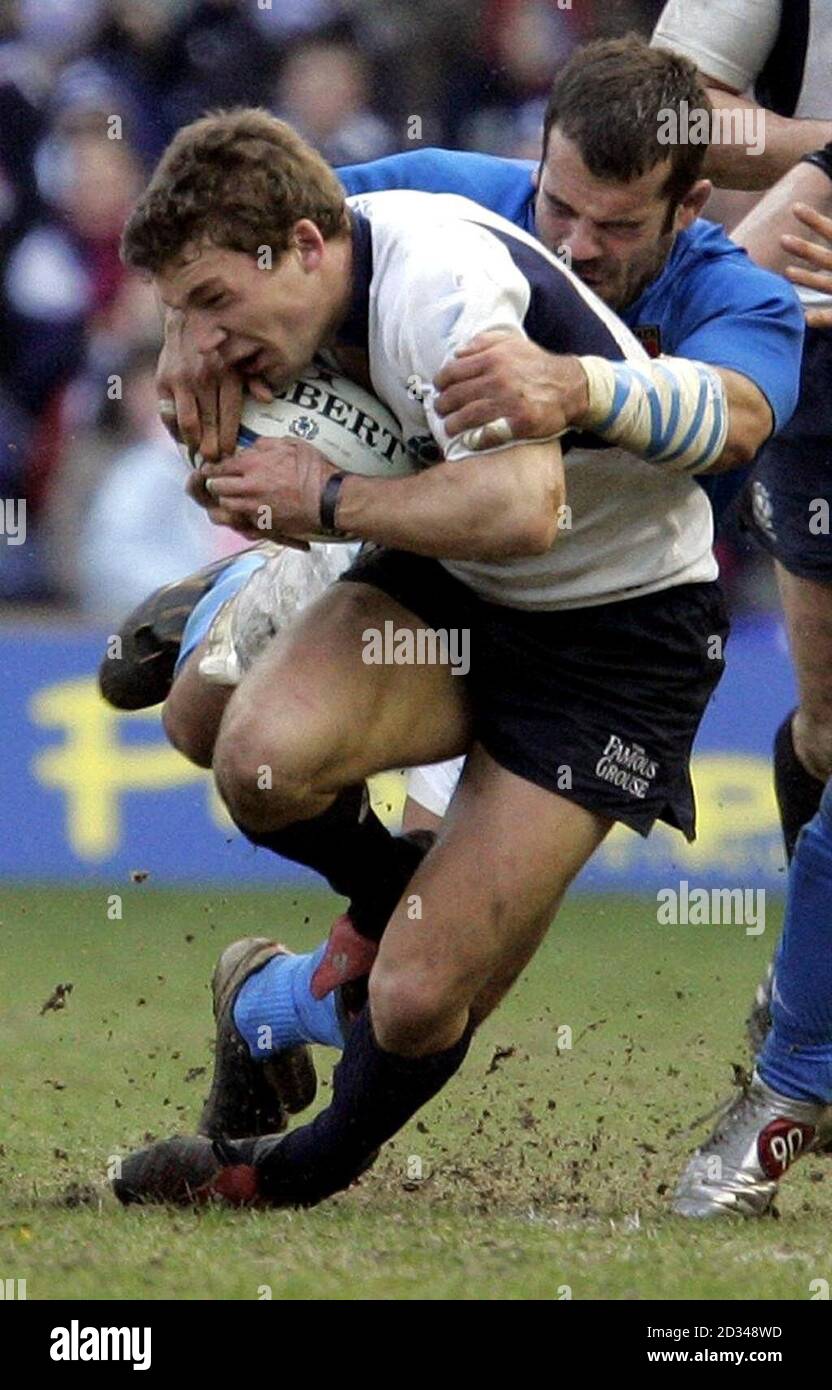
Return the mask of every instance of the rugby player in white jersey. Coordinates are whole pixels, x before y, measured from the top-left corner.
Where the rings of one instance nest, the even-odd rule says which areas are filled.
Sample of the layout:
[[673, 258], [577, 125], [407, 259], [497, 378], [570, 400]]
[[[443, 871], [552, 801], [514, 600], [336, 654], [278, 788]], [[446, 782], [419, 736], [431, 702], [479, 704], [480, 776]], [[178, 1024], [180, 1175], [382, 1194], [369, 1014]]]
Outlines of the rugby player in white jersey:
[[[700, 364], [685, 364], [698, 404], [693, 425], [681, 437], [660, 364], [653, 368], [619, 321], [531, 237], [466, 200], [406, 192], [345, 199], [331, 171], [290, 129], [262, 112], [209, 117], [179, 132], [124, 233], [127, 261], [152, 274], [164, 302], [189, 316], [200, 349], [289, 381], [321, 350], [377, 393], [399, 419], [406, 441], [437, 461], [410, 477], [382, 481], [338, 474], [311, 443], [263, 440], [242, 455], [202, 468], [193, 492], [218, 520], [252, 535], [260, 507], [270, 507], [274, 534], [299, 537], [326, 531], [376, 543], [255, 662], [227, 702], [213, 754], [217, 784], [234, 818], [252, 840], [320, 871], [382, 943], [370, 974], [368, 1001], [349, 1029], [328, 1108], [290, 1135], [234, 1143], [180, 1136], [125, 1159], [116, 1190], [123, 1200], [196, 1200], [207, 1195], [277, 1204], [310, 1204], [349, 1184], [376, 1152], [462, 1065], [473, 1028], [491, 1011], [533, 954], [572, 879], [618, 819], [645, 835], [657, 818], [695, 833], [688, 758], [698, 723], [722, 667], [713, 650], [727, 628], [711, 549], [711, 508], [692, 475], [719, 456], [725, 436], [724, 397], [717, 375]], [[569, 422], [584, 427], [584, 438], [506, 443], [479, 454], [443, 427], [429, 384], [456, 349], [481, 331], [518, 333], [579, 362]], [[386, 768], [431, 763], [466, 753], [465, 771], [438, 840], [410, 877], [396, 841], [366, 809], [364, 778]], [[367, 636], [388, 624], [415, 635], [425, 624], [470, 634], [471, 674], [458, 680], [446, 665], [374, 665], [365, 660]], [[271, 1023], [274, 945], [259, 942], [242, 957], [227, 1004], [254, 1060]], [[647, 398], [654, 410], [652, 463], [611, 446]], [[272, 247], [272, 269], [258, 269], [257, 248]], [[568, 495], [572, 528], [557, 528]]]
[[[427, 150], [337, 172], [349, 192], [405, 187], [448, 192], [475, 191], [478, 201], [539, 236], [544, 245], [570, 257], [575, 271], [656, 350], [713, 364], [726, 393], [727, 425], [722, 453], [700, 477], [718, 515], [737, 486], [723, 471], [749, 459], [774, 424], [783, 424], [792, 406], [802, 327], [794, 299], [774, 278], [754, 267], [717, 229], [697, 216], [710, 188], [700, 177], [705, 145], [676, 147], [671, 158], [655, 139], [661, 110], [708, 102], [692, 65], [631, 38], [588, 45], [558, 72], [547, 103], [540, 168], [451, 151]], [[571, 362], [515, 335], [483, 335], [439, 372], [437, 409], [454, 435], [506, 416], [516, 438], [556, 433], [569, 402]], [[214, 610], [249, 576], [252, 556], [229, 562], [219, 584], [211, 572], [150, 599], [124, 627], [124, 648], [141, 656], [131, 669], [147, 704], [167, 694], [151, 677], [163, 670], [169, 679], [175, 653], [169, 611], [181, 635], [183, 601], [208, 588], [189, 621], [176, 685], [165, 706], [164, 723], [173, 742], [187, 755], [208, 765], [220, 709], [216, 689], [204, 690], [196, 659], [185, 672], [183, 657], [204, 637]], [[219, 437], [231, 452], [239, 417], [241, 377], [214, 353], [192, 355], [181, 315], [167, 313], [169, 332], [158, 375], [164, 404], [191, 445], [214, 457]], [[115, 701], [135, 699], [129, 660], [103, 671], [102, 679]], [[316, 584], [313, 562], [284, 557], [273, 565], [291, 567], [291, 590], [302, 594], [304, 562], [309, 564], [312, 590]], [[624, 442], [642, 458], [651, 457], [650, 431], [632, 429]], [[693, 419], [698, 398], [676, 391], [680, 422]], [[164, 639], [154, 662], [147, 647], [153, 629]], [[337, 955], [343, 962], [349, 946], [339, 928]], [[610, 152], [610, 131], [631, 133]], [[270, 588], [282, 616], [286, 604], [275, 583]], [[252, 392], [261, 389], [257, 377], [247, 376]], [[488, 442], [489, 428], [476, 432], [480, 442]]]
[[[749, 459], [760, 441], [791, 409], [800, 337], [799, 317], [792, 299], [697, 216], [709, 187], [699, 178], [705, 147], [687, 147], [655, 164], [657, 109], [706, 99], [692, 66], [632, 39], [591, 45], [557, 73], [547, 106], [541, 169], [447, 151], [427, 151], [338, 172], [340, 181], [355, 191], [404, 186], [449, 191], [476, 190], [478, 201], [539, 235], [544, 245], [571, 256], [578, 276], [590, 278], [601, 298], [616, 307], [633, 306], [632, 328], [644, 323], [651, 343], [683, 357], [713, 362], [725, 391], [726, 429], [720, 456], [699, 474], [717, 511], [733, 484], [713, 475]], [[122, 626], [122, 659], [101, 664], [101, 691], [118, 707], [133, 708], [165, 701], [163, 723], [173, 744], [199, 765], [209, 766], [228, 691], [227, 676], [298, 607], [319, 595], [326, 572], [330, 578], [351, 559], [345, 546], [266, 556], [262, 546], [153, 594]], [[480, 337], [486, 348], [472, 356], [469, 348], [439, 374], [449, 383], [436, 399], [439, 413], [454, 409], [474, 427], [506, 414], [518, 435], [556, 432], [568, 401], [570, 361], [516, 335]], [[302, 1056], [301, 1040], [341, 1041], [331, 988], [367, 971], [368, 943], [345, 914], [333, 927], [326, 949], [286, 968], [282, 985], [294, 1006], [283, 1013], [281, 1038], [290, 1059]], [[189, 335], [172, 333], [159, 368], [164, 401], [193, 445], [215, 454], [213, 420], [231, 450], [239, 417], [240, 375], [210, 352], [192, 364], [182, 348]], [[450, 799], [459, 768], [437, 765], [410, 772], [404, 828], [435, 828]], [[221, 1062], [203, 1122], [208, 1129], [243, 1134], [260, 1132], [265, 1106], [246, 1109], [246, 1087], [221, 1080], [230, 1069]], [[700, 383], [673, 382], [673, 359], [664, 357], [680, 438], [695, 421]], [[631, 415], [622, 443], [649, 460], [655, 445], [643, 418]], [[622, 127], [635, 133], [611, 161], [598, 163], [592, 151]], [[250, 1094], [262, 1098], [258, 1069], [249, 1068]], [[218, 966], [214, 996], [220, 994], [227, 965]], [[182, 328], [183, 317], [170, 313], [167, 321]], [[602, 111], [596, 102], [599, 83], [605, 93]], [[259, 378], [249, 375], [250, 389], [259, 392]], [[232, 628], [238, 645], [227, 648]], [[202, 362], [211, 380], [202, 382]]]

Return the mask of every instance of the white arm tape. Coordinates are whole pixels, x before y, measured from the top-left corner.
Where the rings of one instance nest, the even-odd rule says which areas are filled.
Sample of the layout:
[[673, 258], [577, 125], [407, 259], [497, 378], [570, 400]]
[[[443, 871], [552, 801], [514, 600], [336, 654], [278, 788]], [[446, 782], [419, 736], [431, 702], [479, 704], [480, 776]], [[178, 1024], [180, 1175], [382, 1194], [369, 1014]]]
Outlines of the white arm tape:
[[578, 358], [588, 379], [589, 409], [580, 421], [579, 427], [670, 471], [691, 474], [705, 470], [717, 460], [724, 449], [729, 427], [729, 410], [723, 381], [716, 370], [704, 363], [670, 356], [645, 363], [616, 362], [590, 355]]

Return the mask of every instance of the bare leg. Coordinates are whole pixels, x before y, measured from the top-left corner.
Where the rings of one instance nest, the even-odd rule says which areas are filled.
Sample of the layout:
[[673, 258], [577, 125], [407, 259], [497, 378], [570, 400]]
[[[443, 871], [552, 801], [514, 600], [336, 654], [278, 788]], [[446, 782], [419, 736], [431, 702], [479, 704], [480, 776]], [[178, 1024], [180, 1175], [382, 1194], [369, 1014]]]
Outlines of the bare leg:
[[381, 1047], [400, 1054], [418, 1056], [447, 1049], [461, 1036], [473, 1012], [477, 1022], [493, 1008], [534, 953], [569, 883], [606, 835], [611, 822], [518, 777], [497, 765], [481, 747], [475, 747], [468, 759], [463, 779], [436, 845], [414, 875], [385, 932], [370, 979], [370, 1006], [376, 1035]]
[[162, 722], [168, 741], [188, 760], [203, 768], [211, 768], [216, 738], [224, 712], [234, 688], [207, 681], [199, 673], [199, 664], [208, 644], [204, 641], [191, 654], [178, 674], [162, 709]]
[[777, 563], [776, 570], [799, 688], [800, 704], [793, 720], [792, 728], [795, 751], [806, 770], [823, 784], [832, 773], [832, 585], [797, 577]]
[[375, 665], [364, 662], [367, 629], [383, 630], [384, 622], [392, 620], [397, 629], [425, 627], [420, 620], [371, 585], [338, 583], [301, 615], [291, 629], [277, 636], [257, 660], [232, 695], [221, 723], [213, 759], [218, 786], [238, 822], [257, 831], [272, 831], [322, 814], [340, 791], [389, 768], [444, 760], [465, 751], [469, 737], [469, 720], [464, 691], [445, 665]]

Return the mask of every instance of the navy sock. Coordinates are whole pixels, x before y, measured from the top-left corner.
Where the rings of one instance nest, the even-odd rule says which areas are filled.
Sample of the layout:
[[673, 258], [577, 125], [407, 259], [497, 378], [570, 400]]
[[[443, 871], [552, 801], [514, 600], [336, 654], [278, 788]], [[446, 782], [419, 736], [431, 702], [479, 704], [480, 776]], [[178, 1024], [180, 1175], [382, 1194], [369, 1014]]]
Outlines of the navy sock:
[[371, 1163], [378, 1148], [400, 1130], [413, 1114], [439, 1091], [461, 1066], [470, 1044], [473, 1028], [469, 1025], [457, 1043], [445, 1051], [418, 1058], [404, 1057], [382, 1050], [376, 1041], [367, 1005], [356, 1020], [347, 1037], [342, 1057], [334, 1072], [331, 1103], [313, 1121], [283, 1137], [271, 1136], [245, 1144], [245, 1161], [253, 1161], [258, 1172], [259, 1192], [268, 1200], [284, 1205], [311, 1205], [348, 1186]]
[[331, 806], [321, 815], [274, 832], [258, 832], [239, 827], [252, 842], [320, 873], [335, 891], [350, 899], [350, 915], [356, 930], [370, 940], [379, 941], [399, 898], [425, 852], [425, 842], [418, 837], [391, 835], [368, 805], [364, 784], [341, 791]]
[[792, 732], [792, 721], [795, 711], [792, 711], [783, 722], [775, 735], [773, 764], [775, 789], [787, 857], [791, 862], [799, 832], [817, 812], [825, 784], [810, 774], [799, 760], [794, 747]]

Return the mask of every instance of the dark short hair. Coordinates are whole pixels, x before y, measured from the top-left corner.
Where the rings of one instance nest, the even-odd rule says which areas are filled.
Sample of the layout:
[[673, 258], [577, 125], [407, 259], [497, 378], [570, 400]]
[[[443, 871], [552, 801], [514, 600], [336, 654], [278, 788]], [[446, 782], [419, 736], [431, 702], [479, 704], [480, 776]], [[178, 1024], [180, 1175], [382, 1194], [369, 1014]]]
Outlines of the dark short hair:
[[544, 117], [543, 158], [545, 162], [552, 128], [556, 128], [577, 146], [584, 162], [594, 177], [627, 183], [669, 160], [670, 168], [663, 192], [674, 207], [700, 176], [707, 150], [707, 142], [664, 144], [658, 139], [663, 113], [680, 111], [680, 103], [687, 102], [689, 111], [706, 110], [710, 129], [711, 103], [696, 65], [677, 53], [652, 48], [639, 36], [632, 34], [620, 39], [596, 41], [577, 50], [555, 76]]
[[122, 239], [122, 257], [129, 266], [155, 273], [182, 255], [187, 246], [207, 242], [217, 247], [257, 256], [264, 245], [277, 257], [288, 249], [294, 224], [305, 217], [316, 223], [325, 240], [344, 232], [348, 227], [344, 190], [329, 165], [292, 127], [261, 109], [245, 108], [210, 114], [179, 130], [164, 152], [147, 187], [127, 222]]

